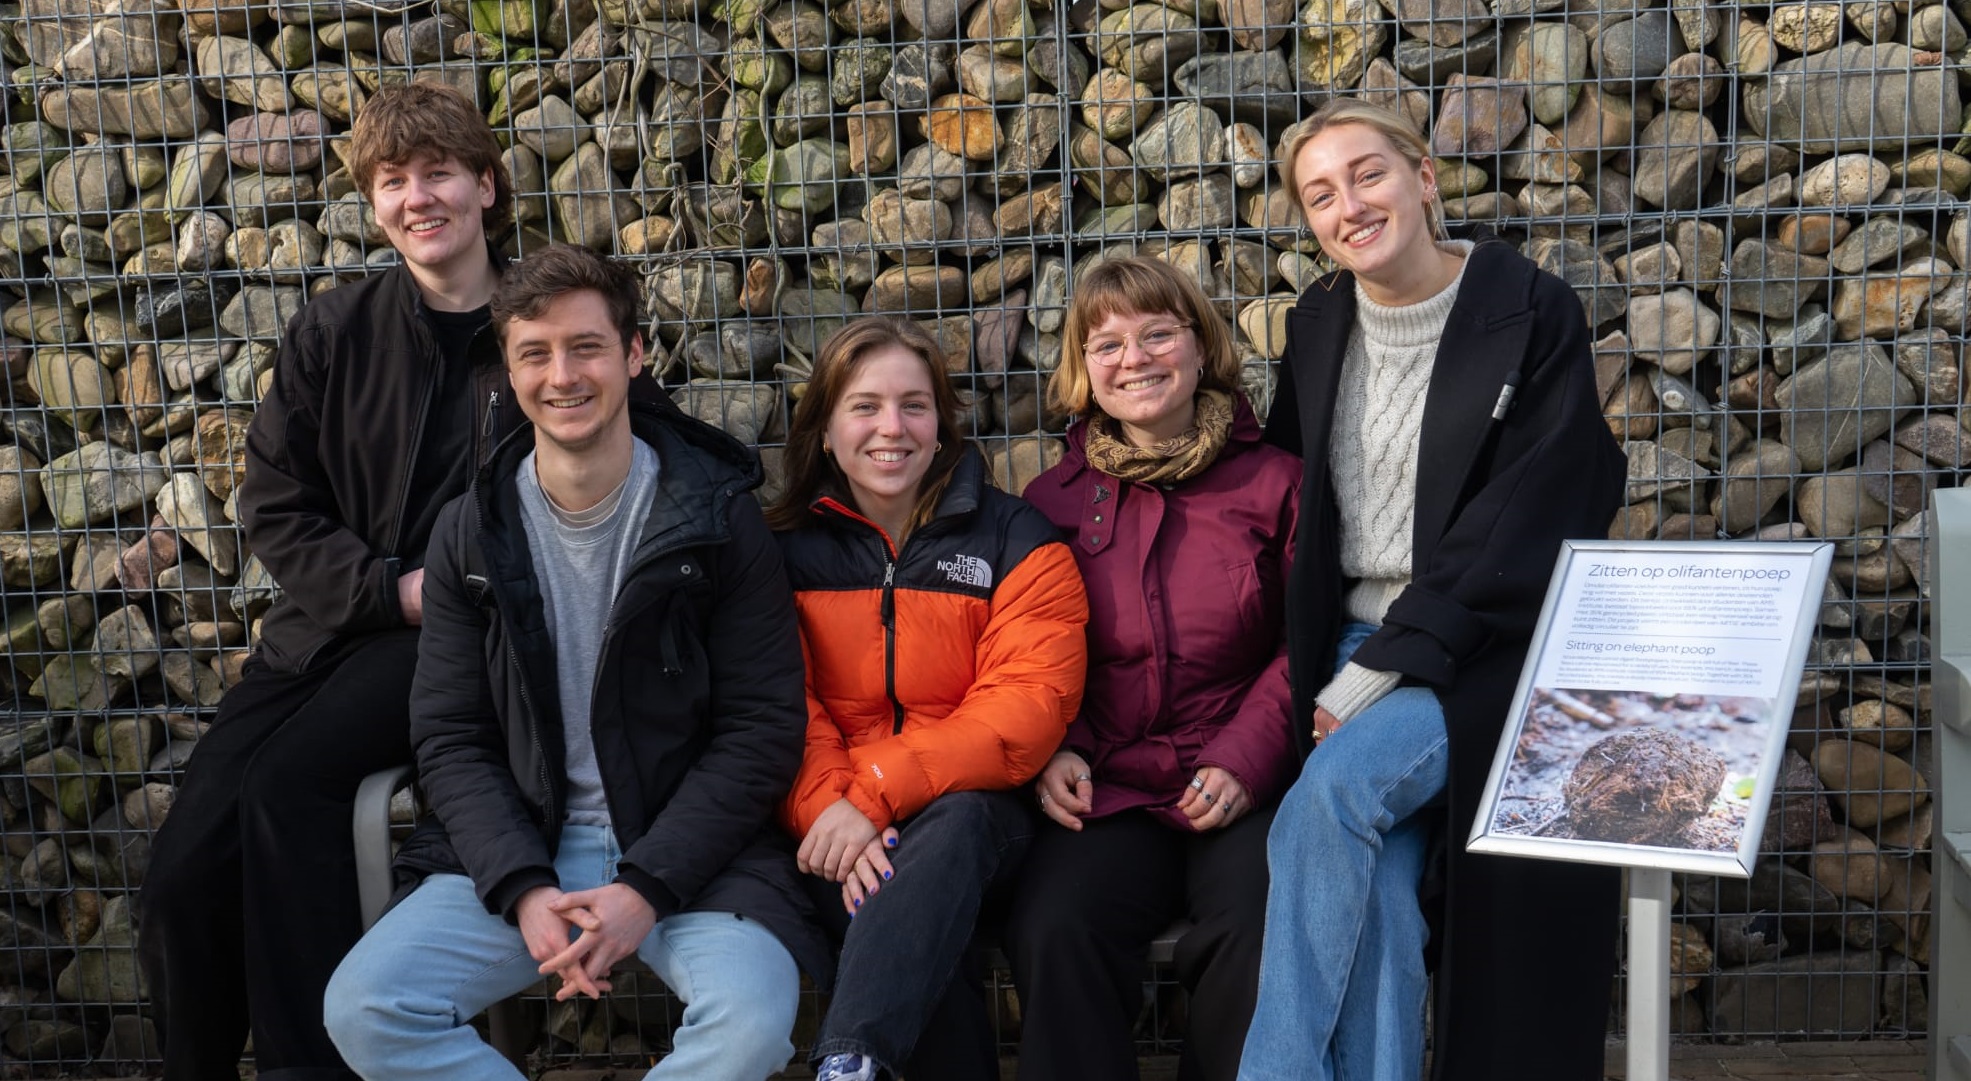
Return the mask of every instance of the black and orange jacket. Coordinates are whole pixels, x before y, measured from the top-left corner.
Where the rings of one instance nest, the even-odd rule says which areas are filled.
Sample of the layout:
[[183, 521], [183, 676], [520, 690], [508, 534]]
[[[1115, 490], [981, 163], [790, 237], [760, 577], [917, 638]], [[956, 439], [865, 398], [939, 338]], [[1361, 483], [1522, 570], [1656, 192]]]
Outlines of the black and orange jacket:
[[1012, 788], [1033, 778], [1055, 752], [1079, 706], [1085, 680], [1087, 603], [1079, 571], [1052, 523], [1030, 505], [987, 484], [982, 456], [974, 448], [960, 462], [932, 520], [911, 533], [899, 552], [885, 532], [841, 500], [826, 496], [814, 502], [811, 524], [778, 534], [794, 591], [805, 658], [809, 717], [804, 761], [781, 814], [793, 836], [803, 837], [824, 808], [845, 796], [880, 829], [913, 815], [946, 792]]

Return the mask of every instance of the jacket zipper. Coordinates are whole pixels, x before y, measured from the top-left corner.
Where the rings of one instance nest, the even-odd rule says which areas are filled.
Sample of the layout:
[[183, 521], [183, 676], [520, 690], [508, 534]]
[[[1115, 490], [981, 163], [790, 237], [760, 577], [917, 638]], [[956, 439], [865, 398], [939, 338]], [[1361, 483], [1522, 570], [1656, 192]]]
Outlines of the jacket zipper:
[[892, 706], [893, 734], [900, 734], [904, 725], [905, 711], [897, 694], [896, 681], [895, 571], [900, 554], [886, 530], [833, 498], [825, 497], [818, 502], [829, 511], [873, 529], [884, 544], [885, 573], [880, 608], [885, 640], [885, 674], [886, 694]]
[[881, 615], [885, 636], [885, 667], [886, 693], [891, 702], [893, 714], [893, 734], [900, 734], [904, 725], [905, 711], [898, 697], [896, 683], [896, 638], [894, 589], [895, 561], [886, 557], [881, 609]]
[[[539, 716], [529, 689], [525, 671], [512, 634], [503, 633], [509, 664], [512, 668], [523, 706], [527, 714], [527, 725], [530, 743], [535, 753], [545, 805], [543, 826], [549, 831], [550, 837], [558, 837], [560, 832], [557, 799], [547, 764], [547, 756], [539, 728]], [[475, 536], [485, 536], [484, 508], [476, 492], [472, 501], [475, 518]], [[466, 543], [476, 543], [475, 538], [466, 538]], [[506, 606], [502, 605], [499, 610], [504, 614]], [[550, 852], [556, 847], [551, 840]]]
[[[618, 630], [626, 620], [641, 614], [655, 599], [633, 608], [624, 608], [616, 603], [618, 598], [611, 598], [611, 606], [599, 651], [599, 658], [590, 687], [591, 742], [593, 737], [595, 711], [594, 703], [612, 664]], [[626, 587], [647, 567], [659, 560], [704, 544], [724, 543], [725, 536], [688, 540], [638, 555], [625, 571], [622, 586]], [[604, 776], [602, 786], [605, 800], [610, 812], [612, 824], [624, 820], [617, 813], [609, 784]], [[542, 758], [542, 774], [546, 777], [545, 758]], [[526, 701], [524, 678], [522, 684], [522, 698]], [[723, 494], [729, 499], [734, 492], [728, 491]], [[675, 675], [683, 675], [680, 668]]]
[[[410, 483], [415, 474], [415, 469], [423, 429], [429, 410], [435, 387], [436, 378], [428, 373], [420, 398], [419, 408], [414, 421], [404, 468], [400, 477], [399, 494], [395, 516], [391, 524], [391, 534], [385, 552], [395, 552], [401, 539], [401, 530], [408, 509]], [[441, 353], [439, 360], [441, 367], [444, 360]]]
[[473, 468], [475, 472], [484, 464], [495, 430], [499, 404], [499, 391], [495, 389], [490, 391], [485, 416], [480, 427], [478, 439], [473, 449]]

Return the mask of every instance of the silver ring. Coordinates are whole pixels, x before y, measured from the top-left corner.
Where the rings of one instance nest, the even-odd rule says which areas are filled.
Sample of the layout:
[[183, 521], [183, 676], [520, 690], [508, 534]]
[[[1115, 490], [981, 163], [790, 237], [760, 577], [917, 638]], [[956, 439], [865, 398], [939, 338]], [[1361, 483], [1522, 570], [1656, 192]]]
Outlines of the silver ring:
[[1205, 803], [1210, 804], [1216, 799], [1215, 794], [1207, 792], [1201, 794]]
[[1190, 789], [1201, 791], [1204, 783], [1201, 774], [1193, 777], [1189, 784]]
[[1046, 792], [1042, 792], [1039, 797], [1039, 803], [1044, 806], [1051, 799], [1051, 794]]
[[1081, 772], [1076, 775], [1075, 779], [1076, 783], [1086, 782], [1091, 780], [1090, 774], [1086, 772]]

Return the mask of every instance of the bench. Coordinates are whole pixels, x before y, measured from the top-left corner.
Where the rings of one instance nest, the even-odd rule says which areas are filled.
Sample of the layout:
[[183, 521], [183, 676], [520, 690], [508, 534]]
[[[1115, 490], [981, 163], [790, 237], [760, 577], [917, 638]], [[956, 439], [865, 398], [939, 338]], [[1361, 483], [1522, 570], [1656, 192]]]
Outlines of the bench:
[[[388, 907], [394, 888], [391, 803], [397, 793], [413, 786], [416, 767], [407, 764], [371, 774], [359, 786], [354, 806], [353, 825], [360, 908], [364, 929], [374, 924]], [[533, 1034], [518, 996], [490, 1007], [486, 1013], [488, 1042], [517, 1067], [522, 1067]], [[1150, 943], [1147, 960], [1154, 967], [1166, 967], [1173, 963], [1176, 942], [1189, 925], [1181, 921], [1167, 929]], [[995, 947], [986, 952], [987, 964], [1003, 973], [1009, 967], [1004, 955]], [[648, 974], [648, 969], [633, 955], [624, 962], [625, 967]]]

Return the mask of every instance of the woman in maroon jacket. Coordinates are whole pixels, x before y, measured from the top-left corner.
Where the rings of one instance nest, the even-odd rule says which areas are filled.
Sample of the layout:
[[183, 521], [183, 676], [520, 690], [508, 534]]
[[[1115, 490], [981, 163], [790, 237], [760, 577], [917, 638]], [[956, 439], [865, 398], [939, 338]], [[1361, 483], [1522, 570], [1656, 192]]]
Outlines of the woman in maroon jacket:
[[1083, 419], [1069, 431], [1067, 456], [1023, 493], [1065, 532], [1087, 585], [1090, 609], [1088, 693], [1062, 747], [1036, 781], [1038, 807], [1051, 821], [1037, 835], [1008, 921], [1007, 944], [1023, 1007], [1022, 1076], [1025, 1081], [1130, 1079], [1138, 1076], [1133, 1036], [1147, 943], [1176, 918], [1191, 921], [1176, 949], [1177, 972], [1192, 998], [1180, 1079], [1232, 1081], [1254, 1001], [1267, 880], [1265, 842], [1275, 803], [1298, 769], [1284, 646], [1283, 595], [1291, 557], [1302, 468], [1298, 458], [1262, 443], [1260, 426], [1240, 391], [1230, 333], [1194, 281], [1160, 260], [1106, 260], [1077, 280], [1050, 395], [1057, 406]]

